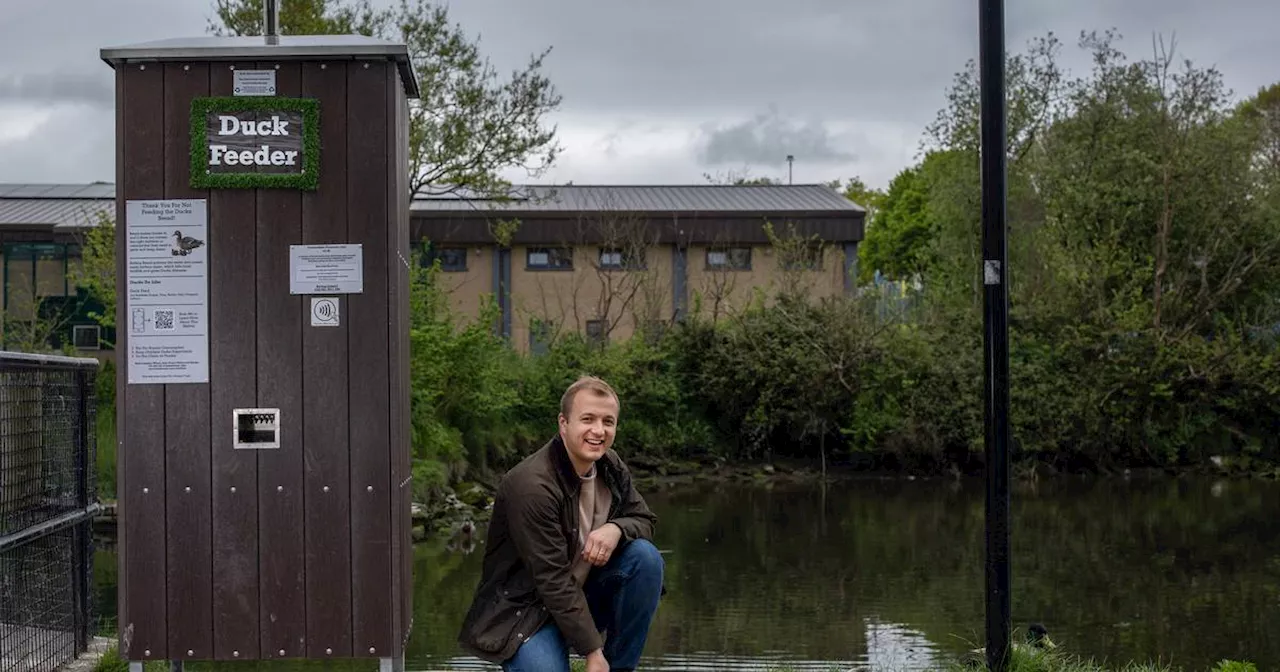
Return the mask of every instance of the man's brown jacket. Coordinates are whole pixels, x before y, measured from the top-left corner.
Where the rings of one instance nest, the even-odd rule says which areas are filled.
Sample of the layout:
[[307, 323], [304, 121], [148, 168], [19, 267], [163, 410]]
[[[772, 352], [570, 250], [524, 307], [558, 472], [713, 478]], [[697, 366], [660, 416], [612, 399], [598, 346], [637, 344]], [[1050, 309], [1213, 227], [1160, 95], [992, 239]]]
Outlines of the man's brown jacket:
[[[458, 639], [464, 650], [496, 664], [506, 660], [551, 618], [555, 622], [569, 646], [583, 656], [603, 645], [583, 592], [570, 573], [578, 553], [580, 476], [576, 473], [559, 435], [510, 470], [499, 485], [489, 527], [481, 578]], [[652, 539], [656, 518], [634, 487], [630, 472], [615, 451], [610, 450], [597, 461], [597, 477], [602, 477], [612, 493], [608, 522], [616, 524], [624, 533], [614, 555], [633, 539]]]

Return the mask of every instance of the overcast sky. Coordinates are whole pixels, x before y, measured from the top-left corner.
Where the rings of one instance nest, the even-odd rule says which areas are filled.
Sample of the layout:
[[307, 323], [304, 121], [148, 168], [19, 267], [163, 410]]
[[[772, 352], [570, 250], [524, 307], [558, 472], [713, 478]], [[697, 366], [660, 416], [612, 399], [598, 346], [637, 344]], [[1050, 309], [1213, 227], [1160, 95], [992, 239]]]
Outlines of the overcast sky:
[[[704, 173], [786, 177], [785, 155], [795, 154], [794, 178], [797, 183], [858, 176], [880, 188], [913, 160], [924, 128], [944, 102], [946, 85], [967, 59], [977, 57], [977, 0], [467, 0], [451, 4], [451, 17], [481, 39], [482, 50], [504, 74], [524, 64], [531, 53], [554, 47], [545, 69], [565, 99], [554, 117], [565, 153], [543, 181], [587, 183], [702, 183]], [[0, 25], [0, 182], [62, 182], [115, 181], [112, 71], [99, 58], [100, 47], [178, 36], [204, 35], [212, 12], [212, 0], [6, 0]], [[1181, 56], [1222, 70], [1231, 89], [1246, 95], [1280, 78], [1279, 4], [1272, 0], [1224, 0], [1218, 3], [1185, 0], [1007, 0], [1009, 49], [1021, 50], [1027, 40], [1053, 30], [1065, 41], [1064, 61], [1079, 73], [1086, 67], [1074, 45], [1080, 31], [1115, 27], [1125, 36], [1120, 48], [1135, 56], [1150, 54], [1152, 34], [1176, 35]], [[523, 171], [508, 171], [509, 180], [529, 181]]]

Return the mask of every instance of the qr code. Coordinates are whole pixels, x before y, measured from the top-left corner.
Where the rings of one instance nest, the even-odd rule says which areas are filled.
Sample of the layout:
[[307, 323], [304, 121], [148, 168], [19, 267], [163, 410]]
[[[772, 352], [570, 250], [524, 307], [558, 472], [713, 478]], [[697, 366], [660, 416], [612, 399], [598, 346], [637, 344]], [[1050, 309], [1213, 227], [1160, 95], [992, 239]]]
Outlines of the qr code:
[[156, 330], [174, 330], [174, 311], [171, 309], [158, 309], [154, 311], [154, 321]]

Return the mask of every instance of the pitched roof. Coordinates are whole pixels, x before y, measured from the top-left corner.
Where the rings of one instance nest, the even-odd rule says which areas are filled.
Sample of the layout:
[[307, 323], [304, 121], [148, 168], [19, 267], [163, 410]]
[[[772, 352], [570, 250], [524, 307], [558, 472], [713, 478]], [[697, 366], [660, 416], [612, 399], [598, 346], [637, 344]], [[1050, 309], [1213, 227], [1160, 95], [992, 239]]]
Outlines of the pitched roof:
[[81, 228], [96, 226], [97, 222], [97, 213], [102, 212], [111, 217], [115, 217], [115, 185], [108, 183], [92, 183], [88, 184], [0, 184], [0, 226], [12, 228], [24, 227]]
[[411, 207], [415, 211], [456, 212], [561, 212], [612, 211], [663, 213], [717, 212], [854, 214], [866, 212], [864, 208], [824, 185], [589, 185], [535, 186], [513, 186], [509, 200], [499, 200], [477, 197], [464, 192], [416, 198]]
[[[610, 211], [661, 213], [729, 212], [752, 213], [803, 213], [857, 215], [865, 212], [864, 208], [824, 185], [574, 185], [554, 186], [520, 185], [512, 187], [506, 200], [479, 197], [464, 191], [415, 198], [411, 207], [414, 212], [577, 212]], [[96, 182], [87, 184], [0, 184], [0, 225], [74, 227], [94, 226], [96, 211], [115, 216], [115, 184]]]
[[10, 184], [0, 183], [0, 198], [51, 199], [68, 198], [111, 199], [115, 198], [115, 187], [114, 183], [98, 182], [83, 184]]

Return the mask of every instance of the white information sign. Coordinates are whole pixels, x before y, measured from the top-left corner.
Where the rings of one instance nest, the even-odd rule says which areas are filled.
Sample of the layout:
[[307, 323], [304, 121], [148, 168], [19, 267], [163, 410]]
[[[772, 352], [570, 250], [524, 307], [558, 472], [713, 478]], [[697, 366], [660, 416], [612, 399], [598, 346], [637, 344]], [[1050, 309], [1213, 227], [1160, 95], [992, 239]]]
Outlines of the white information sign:
[[363, 275], [362, 244], [331, 244], [327, 245], [290, 245], [290, 294], [316, 294], [363, 293]]
[[126, 204], [126, 273], [128, 324], [120, 326], [128, 329], [128, 384], [206, 383], [209, 379], [207, 204], [202, 198], [177, 200], [129, 200]]
[[276, 92], [276, 70], [235, 70], [233, 78], [233, 93], [237, 96], [274, 96]]

